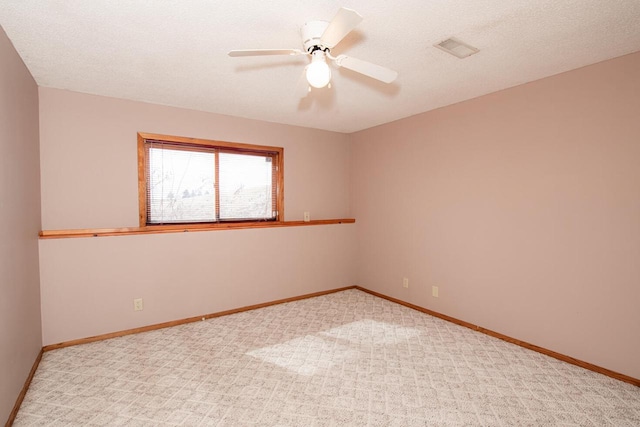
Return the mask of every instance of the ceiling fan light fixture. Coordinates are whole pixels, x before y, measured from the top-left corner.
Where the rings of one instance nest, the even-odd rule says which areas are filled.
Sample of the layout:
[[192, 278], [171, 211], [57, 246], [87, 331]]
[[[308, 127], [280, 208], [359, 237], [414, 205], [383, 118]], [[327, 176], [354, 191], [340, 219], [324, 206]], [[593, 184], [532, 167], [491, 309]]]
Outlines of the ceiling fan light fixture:
[[312, 61], [306, 70], [306, 77], [309, 84], [315, 88], [321, 88], [327, 86], [331, 79], [331, 71], [326, 61], [326, 56], [324, 51], [321, 50], [317, 50], [312, 53]]
[[231, 57], [282, 55], [310, 55], [312, 59], [310, 64], [305, 68], [305, 76], [309, 85], [307, 89], [331, 87], [332, 73], [328, 63], [327, 58], [332, 61], [335, 66], [344, 68], [384, 83], [391, 83], [397, 78], [398, 72], [372, 63], [343, 55], [334, 58], [329, 51], [343, 40], [362, 20], [362, 16], [352, 9], [341, 8], [330, 22], [322, 21], [307, 21], [301, 29], [301, 36], [304, 50], [296, 49], [252, 49], [232, 50], [227, 53]]

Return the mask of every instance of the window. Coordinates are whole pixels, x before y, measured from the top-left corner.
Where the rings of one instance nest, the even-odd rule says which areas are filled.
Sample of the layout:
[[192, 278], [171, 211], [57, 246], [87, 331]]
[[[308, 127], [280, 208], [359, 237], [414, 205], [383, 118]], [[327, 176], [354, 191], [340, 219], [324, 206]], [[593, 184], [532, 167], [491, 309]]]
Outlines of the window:
[[283, 148], [138, 133], [138, 159], [140, 226], [170, 224], [214, 223], [256, 221], [283, 221]]

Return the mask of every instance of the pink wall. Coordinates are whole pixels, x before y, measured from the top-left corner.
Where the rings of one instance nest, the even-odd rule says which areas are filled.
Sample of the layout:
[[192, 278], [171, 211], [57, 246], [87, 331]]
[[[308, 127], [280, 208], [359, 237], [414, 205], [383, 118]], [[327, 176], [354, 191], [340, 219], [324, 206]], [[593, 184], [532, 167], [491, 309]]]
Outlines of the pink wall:
[[[245, 306], [353, 284], [355, 226], [341, 225], [118, 237], [47, 240], [40, 241], [43, 335], [44, 345]], [[40, 119], [43, 229], [122, 227], [138, 226], [137, 165], [137, 131], [285, 147], [285, 220], [301, 220], [306, 210], [316, 219], [349, 217], [350, 146], [348, 135], [269, 123], [181, 109], [44, 88], [40, 88]], [[143, 312], [133, 312], [133, 298], [144, 298]]]
[[[636, 53], [353, 134], [352, 208], [357, 222], [357, 283], [374, 290], [640, 379], [640, 118], [640, 53]], [[439, 286], [440, 298], [430, 296], [433, 285]], [[402, 288], [402, 277], [410, 278], [410, 288]]]
[[349, 171], [350, 154], [349, 135], [303, 128], [196, 111], [103, 97], [40, 87], [40, 118], [42, 197], [42, 221], [44, 229], [127, 227], [138, 226], [137, 162], [137, 132], [144, 132], [285, 147], [285, 220], [302, 220], [304, 211], [310, 211], [312, 219], [347, 217], [349, 213]]
[[0, 222], [2, 226], [0, 230], [0, 423], [7, 419], [19, 393], [41, 348], [38, 242], [37, 238], [40, 227], [40, 201], [38, 135], [38, 96], [36, 83], [0, 27], [0, 153]]
[[[352, 224], [338, 225], [165, 234], [40, 241], [41, 257], [43, 340], [45, 345], [215, 312], [351, 285], [354, 281], [352, 274], [355, 230]], [[144, 298], [144, 311], [133, 312], [133, 298]]]

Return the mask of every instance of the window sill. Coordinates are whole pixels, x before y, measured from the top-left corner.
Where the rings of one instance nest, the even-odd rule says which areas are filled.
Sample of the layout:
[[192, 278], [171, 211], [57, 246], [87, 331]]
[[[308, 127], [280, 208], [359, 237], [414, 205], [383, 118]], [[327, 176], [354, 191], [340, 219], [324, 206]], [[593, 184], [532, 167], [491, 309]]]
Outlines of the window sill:
[[141, 227], [134, 227], [103, 229], [78, 229], [56, 230], [42, 230], [39, 234], [40, 239], [78, 238], [83, 237], [98, 237], [127, 235], [177, 233], [186, 232], [209, 231], [238, 229], [270, 228], [338, 224], [355, 223], [355, 219], [351, 218], [339, 219], [315, 220], [309, 222], [299, 221], [256, 222], [213, 224], [171, 225], [164, 225]]

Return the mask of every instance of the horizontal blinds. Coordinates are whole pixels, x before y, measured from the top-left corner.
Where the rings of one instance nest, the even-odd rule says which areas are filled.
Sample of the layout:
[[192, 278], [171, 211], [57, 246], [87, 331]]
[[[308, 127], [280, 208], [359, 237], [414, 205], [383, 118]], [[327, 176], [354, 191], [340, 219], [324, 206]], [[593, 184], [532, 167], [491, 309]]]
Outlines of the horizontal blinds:
[[277, 154], [269, 153], [256, 153], [225, 148], [181, 145], [157, 141], [146, 141], [147, 169], [147, 224], [158, 224], [212, 222], [224, 221], [277, 220], [276, 190], [277, 186], [276, 171]]
[[153, 142], [148, 144], [147, 192], [148, 208], [148, 222], [156, 224], [198, 222], [212, 222], [216, 220], [215, 209], [216, 192], [215, 187], [215, 151], [172, 146], [161, 142]]

